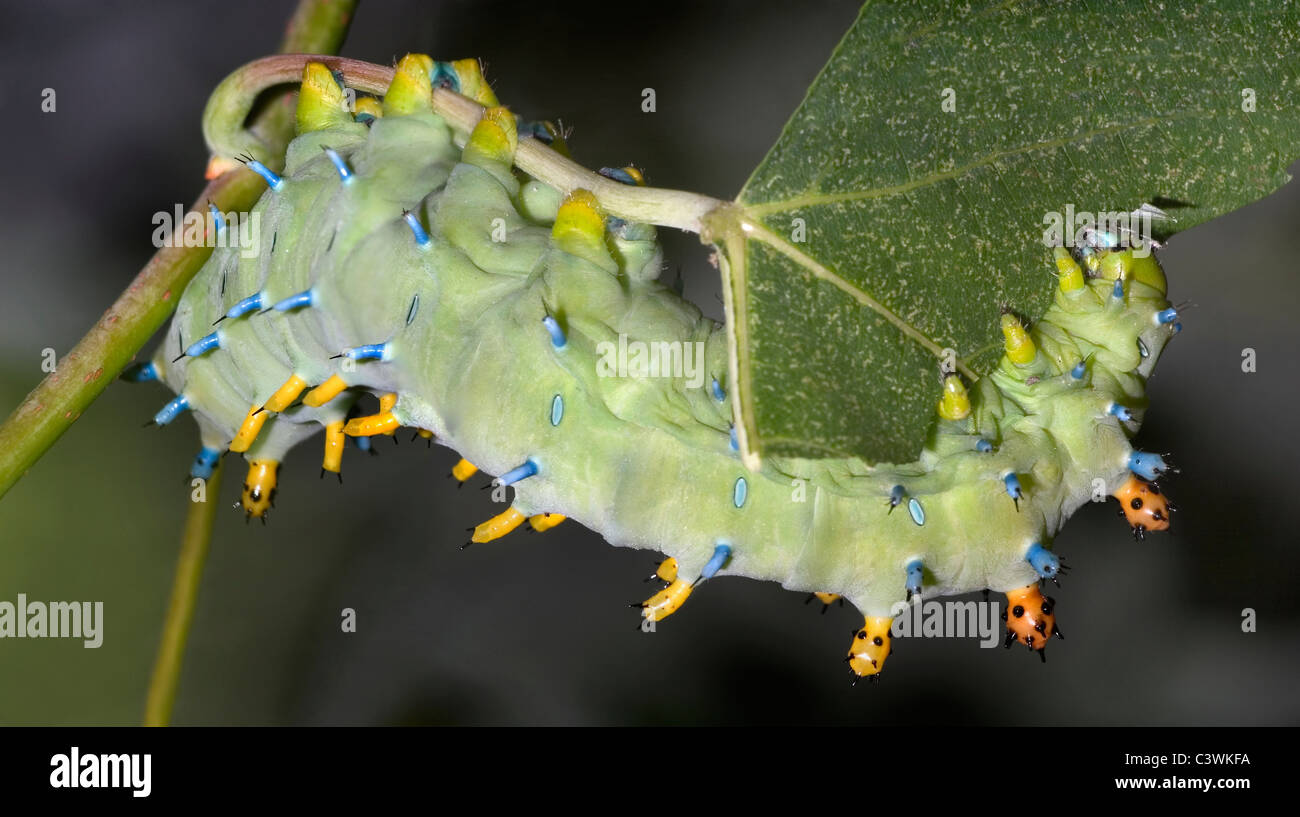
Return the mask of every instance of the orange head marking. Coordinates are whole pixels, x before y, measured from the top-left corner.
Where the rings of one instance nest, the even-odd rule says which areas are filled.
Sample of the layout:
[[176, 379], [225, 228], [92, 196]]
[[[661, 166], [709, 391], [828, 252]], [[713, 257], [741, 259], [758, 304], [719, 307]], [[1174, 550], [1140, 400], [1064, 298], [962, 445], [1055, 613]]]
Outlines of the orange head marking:
[[1013, 642], [1023, 643], [1033, 650], [1042, 651], [1050, 637], [1064, 638], [1056, 626], [1054, 610], [1055, 600], [1050, 597], [1044, 597], [1036, 583], [1007, 592], [1006, 635], [1005, 646], [1009, 648]]
[[1147, 531], [1167, 530], [1170, 526], [1170, 514], [1173, 508], [1156, 484], [1144, 480], [1135, 475], [1130, 475], [1123, 485], [1112, 494], [1120, 502], [1122, 514], [1132, 527], [1135, 537], [1143, 539]]
[[858, 678], [878, 675], [883, 670], [884, 664], [891, 651], [891, 635], [892, 617], [866, 617], [863, 627], [856, 630], [846, 659], [853, 674]]

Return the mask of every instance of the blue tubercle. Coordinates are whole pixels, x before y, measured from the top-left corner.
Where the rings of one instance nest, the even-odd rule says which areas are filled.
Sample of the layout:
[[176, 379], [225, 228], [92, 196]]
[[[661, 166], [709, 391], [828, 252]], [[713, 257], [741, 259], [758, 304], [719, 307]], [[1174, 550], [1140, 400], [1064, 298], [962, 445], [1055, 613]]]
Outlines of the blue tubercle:
[[278, 192], [283, 188], [284, 182], [280, 176], [256, 159], [249, 158], [244, 162], [248, 168], [262, 177], [267, 183], [271, 190]]
[[1124, 293], [1123, 279], [1116, 279], [1112, 293], [1113, 298], [1118, 299], [1123, 299]]
[[182, 413], [190, 408], [188, 399], [182, 394], [176, 396], [155, 414], [153, 422], [159, 426], [163, 426], [169, 423]]
[[239, 301], [230, 308], [225, 314], [225, 318], [230, 319], [236, 319], [251, 312], [257, 311], [262, 309], [265, 301], [265, 296], [263, 292], [258, 292]]
[[453, 66], [448, 62], [436, 61], [431, 76], [431, 82], [434, 88], [444, 88], [459, 93], [460, 89], [460, 79]]
[[314, 302], [314, 294], [312, 290], [308, 289], [285, 298], [273, 305], [272, 309], [282, 312], [294, 310], [301, 308], [312, 306]]
[[149, 382], [158, 380], [159, 374], [154, 363], [150, 361], [132, 364], [125, 369], [120, 376], [121, 379], [128, 382], [137, 383]]
[[729, 431], [729, 447], [734, 452], [738, 451], [738, 441], [736, 429], [734, 424], [731, 424]]
[[1165, 461], [1161, 455], [1148, 452], [1135, 451], [1129, 457], [1128, 466], [1131, 471], [1138, 476], [1148, 481], [1154, 481], [1168, 470], [1175, 470]]
[[982, 453], [991, 453], [993, 450], [993, 444], [988, 440], [984, 438], [981, 438], [976, 441], [975, 448], [976, 451]]
[[721, 543], [716, 546], [713, 554], [702, 570], [700, 580], [712, 578], [719, 570], [723, 568], [731, 556], [732, 550], [729, 544]]
[[391, 349], [389, 343], [380, 343], [376, 344], [368, 344], [346, 349], [339, 357], [345, 357], [355, 361], [366, 360], [376, 360], [385, 361], [391, 358]]
[[225, 230], [227, 225], [223, 215], [213, 202], [208, 202], [209, 211], [211, 215], [216, 233], [219, 234]]
[[1080, 361], [1071, 369], [1070, 374], [1071, 377], [1076, 380], [1082, 380], [1086, 373], [1086, 365], [1084, 361]]
[[534, 460], [530, 459], [497, 478], [496, 482], [501, 485], [508, 486], [527, 478], [538, 474], [538, 466]]
[[544, 327], [549, 334], [553, 345], [557, 349], [563, 349], [567, 343], [566, 335], [553, 316], [546, 315], [542, 321]]
[[1172, 333], [1176, 334], [1181, 332], [1183, 328], [1181, 322], [1175, 322], [1171, 328]]
[[1133, 416], [1131, 410], [1127, 407], [1112, 402], [1107, 409], [1107, 413], [1115, 417], [1122, 422], [1129, 422], [1133, 420]]
[[342, 184], [346, 186], [352, 182], [354, 177], [351, 169], [339, 153], [333, 149], [322, 145], [322, 149], [339, 174]]
[[521, 138], [530, 137], [550, 146], [554, 141], [551, 133], [547, 128], [544, 122], [540, 121], [530, 121], [519, 124], [518, 135]]
[[206, 354], [214, 350], [221, 348], [221, 341], [219, 333], [214, 332], [196, 341], [186, 348], [184, 352], [184, 356], [193, 357], [198, 357]]
[[1155, 323], [1162, 325], [1171, 323], [1177, 320], [1178, 314], [1176, 308], [1171, 307], [1160, 311], [1155, 314]]
[[624, 169], [618, 168], [602, 167], [598, 172], [602, 176], [626, 185], [637, 186], [638, 184], [637, 180]]
[[206, 480], [211, 478], [219, 461], [221, 453], [218, 449], [202, 446], [190, 468], [190, 477]]
[[411, 229], [417, 244], [422, 249], [426, 249], [431, 246], [431, 240], [429, 235], [424, 228], [416, 214], [410, 211], [403, 211], [402, 217]]
[[711, 378], [711, 391], [712, 395], [716, 401], [721, 402], [725, 401], [726, 397], [726, 393], [719, 382], [716, 377]]
[[921, 593], [923, 581], [923, 562], [919, 559], [914, 559], [906, 565], [906, 580], [905, 584], [907, 601], [911, 599], [913, 595]]
[[901, 504], [906, 494], [906, 489], [902, 484], [893, 486], [891, 490], [887, 513], [891, 513], [894, 508]]
[[1017, 511], [1019, 500], [1024, 497], [1019, 480], [1015, 473], [1008, 473], [1003, 478], [1006, 493], [1011, 497], [1016, 504]]
[[1052, 579], [1057, 575], [1060, 568], [1059, 559], [1039, 543], [1035, 542], [1027, 549], [1025, 557], [1041, 578]]

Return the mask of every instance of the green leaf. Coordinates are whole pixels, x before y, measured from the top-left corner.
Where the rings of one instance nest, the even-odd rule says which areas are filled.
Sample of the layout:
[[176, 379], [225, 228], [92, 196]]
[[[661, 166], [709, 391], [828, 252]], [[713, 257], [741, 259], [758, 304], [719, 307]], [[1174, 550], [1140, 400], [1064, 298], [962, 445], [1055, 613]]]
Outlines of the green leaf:
[[707, 228], [724, 247], [735, 376], [747, 454], [799, 456], [859, 455], [872, 462], [913, 460], [922, 446], [940, 391], [938, 355], [955, 349], [967, 378], [989, 371], [1001, 354], [998, 315], [1004, 305], [1031, 319], [1040, 314], [1053, 294], [1054, 278], [1044, 234], [1049, 213], [1129, 211], [1154, 202], [1176, 220], [1153, 225], [1162, 238], [1266, 196], [1289, 179], [1284, 169], [1300, 152], [1300, 16], [1294, 3], [1218, 3], [1010, 2], [972, 8], [938, 1], [867, 5], [732, 208], [715, 214]]

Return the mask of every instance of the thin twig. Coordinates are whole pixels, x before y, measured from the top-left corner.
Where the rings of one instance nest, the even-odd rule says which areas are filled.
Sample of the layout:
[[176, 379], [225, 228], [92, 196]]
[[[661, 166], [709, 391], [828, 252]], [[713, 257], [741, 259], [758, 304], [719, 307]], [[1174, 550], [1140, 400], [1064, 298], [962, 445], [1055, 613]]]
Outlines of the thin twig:
[[[340, 74], [345, 85], [369, 94], [383, 94], [391, 82], [395, 69], [358, 60], [323, 55], [285, 54], [255, 60], [234, 71], [214, 92], [204, 115], [204, 132], [211, 151], [228, 159], [248, 151], [260, 157], [265, 154], [256, 136], [230, 127], [248, 113], [262, 91], [283, 84], [299, 82], [307, 62], [318, 61]], [[626, 185], [596, 174], [554, 151], [535, 139], [522, 139], [518, 145], [514, 163], [525, 172], [564, 193], [580, 188], [593, 192], [607, 213], [627, 220], [701, 233], [703, 218], [725, 203], [701, 193]], [[484, 108], [473, 100], [444, 88], [435, 88], [432, 97], [432, 109], [463, 135], [469, 133], [482, 116]]]
[[219, 465], [205, 485], [204, 501], [192, 502], [187, 516], [170, 599], [146, 700], [143, 726], [167, 726], [170, 720], [180, 676], [184, 654], [212, 533], [216, 510], [220, 496], [221, 470]]

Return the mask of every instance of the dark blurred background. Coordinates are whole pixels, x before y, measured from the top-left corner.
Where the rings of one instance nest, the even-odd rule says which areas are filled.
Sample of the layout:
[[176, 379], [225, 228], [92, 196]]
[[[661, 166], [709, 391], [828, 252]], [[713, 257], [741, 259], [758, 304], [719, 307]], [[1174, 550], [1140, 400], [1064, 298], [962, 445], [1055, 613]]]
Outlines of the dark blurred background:
[[[173, 720], [209, 724], [795, 724], [1271, 724], [1300, 722], [1296, 528], [1297, 398], [1295, 266], [1300, 187], [1294, 184], [1268, 199], [1176, 238], [1163, 254], [1173, 300], [1193, 303], [1154, 377], [1143, 448], [1172, 452], [1183, 473], [1165, 484], [1180, 508], [1173, 532], [1134, 544], [1112, 503], [1084, 508], [1055, 542], [1076, 568], [1056, 597], [1067, 641], [1052, 645], [1047, 666], [1023, 651], [981, 650], [974, 640], [903, 640], [881, 685], [849, 688], [842, 658], [856, 614], [836, 608], [822, 616], [776, 585], [740, 580], [713, 581], [652, 636], [633, 631], [655, 554], [614, 548], [575, 524], [459, 551], [465, 528], [496, 513], [485, 492], [455, 489], [444, 476], [457, 457], [446, 449], [380, 440], [376, 459], [348, 450], [345, 487], [317, 479], [318, 446], [296, 449], [282, 470], [278, 507], [267, 526], [245, 526], [241, 512], [220, 510]], [[195, 197], [207, 157], [198, 124], [207, 94], [232, 68], [275, 49], [292, 2], [83, 3], [8, 4], [0, 40], [2, 305], [0, 309], [0, 412], [6, 413], [41, 379], [41, 350], [67, 352], [150, 257], [153, 214]], [[483, 56], [498, 96], [524, 117], [562, 118], [577, 159], [590, 167], [636, 163], [658, 185], [734, 197], [857, 12], [856, 3], [655, 3], [652, 15], [621, 4], [569, 2], [561, 6], [482, 2], [363, 2], [343, 53], [381, 63], [417, 50], [442, 58]], [[133, 723], [139, 720], [190, 491], [182, 479], [199, 442], [188, 419], [162, 430], [140, 426], [171, 395], [157, 385], [114, 384], [0, 504], [0, 599], [99, 600], [106, 604], [104, 646], [92, 651], [71, 640], [0, 640], [0, 723]], [[682, 267], [689, 297], [718, 318], [717, 275], [692, 236], [668, 235], [667, 256]], [[244, 467], [230, 458], [221, 503], [234, 503]], [[357, 610], [358, 633], [340, 633], [340, 610]], [[658, 113], [639, 110], [644, 87], [657, 90]], [[41, 113], [41, 90], [57, 90], [57, 112]], [[1244, 347], [1257, 350], [1258, 372], [1240, 370]], [[1241, 614], [1257, 610], [1258, 633], [1242, 633]]]

